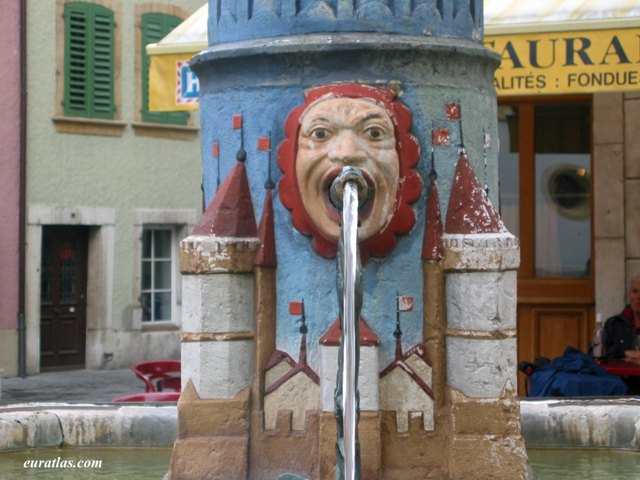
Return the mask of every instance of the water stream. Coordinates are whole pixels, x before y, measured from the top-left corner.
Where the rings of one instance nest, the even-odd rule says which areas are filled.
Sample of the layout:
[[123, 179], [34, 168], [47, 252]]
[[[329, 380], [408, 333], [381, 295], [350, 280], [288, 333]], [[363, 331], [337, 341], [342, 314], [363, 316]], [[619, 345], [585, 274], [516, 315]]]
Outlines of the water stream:
[[355, 303], [358, 247], [357, 246], [358, 200], [357, 184], [350, 181], [345, 184], [343, 195], [342, 227], [343, 259], [342, 263], [344, 284], [343, 289], [343, 336], [342, 363], [343, 373], [342, 377], [344, 434], [345, 478], [350, 480], [356, 478], [357, 409], [356, 398], [358, 367], [357, 357], [358, 341], [356, 330]]
[[342, 331], [338, 363], [335, 397], [335, 408], [337, 427], [336, 470], [338, 480], [356, 480], [360, 478], [360, 461], [358, 435], [358, 420], [359, 410], [358, 399], [359, 339], [358, 324], [362, 303], [362, 281], [357, 238], [359, 206], [367, 202], [368, 186], [359, 168], [345, 167], [331, 185], [331, 198], [334, 206], [341, 211], [341, 234], [337, 262], [338, 279], [337, 286]]

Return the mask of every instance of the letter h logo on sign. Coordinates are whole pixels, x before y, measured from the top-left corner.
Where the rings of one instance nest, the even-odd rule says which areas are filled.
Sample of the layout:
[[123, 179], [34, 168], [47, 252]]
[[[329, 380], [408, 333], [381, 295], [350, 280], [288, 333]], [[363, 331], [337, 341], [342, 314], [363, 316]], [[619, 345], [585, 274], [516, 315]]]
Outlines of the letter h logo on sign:
[[180, 60], [176, 62], [176, 86], [175, 105], [184, 105], [197, 104], [199, 95], [199, 81], [195, 73], [191, 70], [187, 61]]

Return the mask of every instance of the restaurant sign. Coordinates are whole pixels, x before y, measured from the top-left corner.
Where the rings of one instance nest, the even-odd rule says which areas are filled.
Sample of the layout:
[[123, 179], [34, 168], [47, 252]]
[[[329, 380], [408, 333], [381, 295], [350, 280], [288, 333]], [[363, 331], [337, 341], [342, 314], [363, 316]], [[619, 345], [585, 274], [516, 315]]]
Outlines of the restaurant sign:
[[501, 56], [501, 63], [495, 74], [494, 83], [498, 96], [542, 94], [581, 93], [633, 90], [640, 89], [640, 28], [615, 29], [498, 35], [486, 35], [484, 43], [486, 47], [495, 51]]

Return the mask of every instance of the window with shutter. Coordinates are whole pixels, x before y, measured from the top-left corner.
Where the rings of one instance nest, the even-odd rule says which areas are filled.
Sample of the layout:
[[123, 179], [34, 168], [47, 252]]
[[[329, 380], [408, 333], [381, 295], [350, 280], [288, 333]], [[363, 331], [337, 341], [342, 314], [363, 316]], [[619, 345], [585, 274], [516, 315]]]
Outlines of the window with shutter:
[[66, 3], [64, 9], [65, 36], [64, 95], [64, 116], [73, 116], [106, 119], [113, 119], [115, 110], [114, 99], [114, 34], [115, 24], [113, 11], [98, 4], [84, 3]]
[[149, 75], [149, 58], [146, 52], [146, 45], [150, 43], [157, 43], [182, 22], [182, 19], [176, 16], [160, 13], [147, 13], [142, 16], [141, 26], [142, 32], [141, 59], [142, 71], [141, 80], [142, 84], [141, 88], [142, 96], [141, 115], [144, 122], [184, 125], [188, 123], [189, 116], [188, 112], [150, 112], [148, 107], [149, 103], [149, 91], [148, 87]]

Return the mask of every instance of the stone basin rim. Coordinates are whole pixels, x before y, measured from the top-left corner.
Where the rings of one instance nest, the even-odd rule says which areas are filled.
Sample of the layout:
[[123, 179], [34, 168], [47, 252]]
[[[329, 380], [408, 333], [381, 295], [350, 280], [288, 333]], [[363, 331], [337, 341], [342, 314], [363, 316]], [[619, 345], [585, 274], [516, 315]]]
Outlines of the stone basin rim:
[[[72, 404], [68, 403], [27, 403], [0, 405], [0, 452], [52, 446], [79, 447], [171, 447], [177, 436], [177, 406], [173, 403], [121, 403], [117, 404], [101, 403]], [[523, 437], [528, 448], [570, 448], [640, 450], [640, 397], [583, 398], [548, 398], [520, 400]], [[93, 424], [100, 427], [93, 430], [85, 426]], [[148, 438], [149, 432], [158, 438]], [[70, 434], [78, 434], [78, 438], [72, 438]]]

